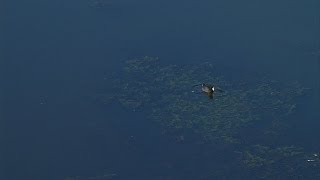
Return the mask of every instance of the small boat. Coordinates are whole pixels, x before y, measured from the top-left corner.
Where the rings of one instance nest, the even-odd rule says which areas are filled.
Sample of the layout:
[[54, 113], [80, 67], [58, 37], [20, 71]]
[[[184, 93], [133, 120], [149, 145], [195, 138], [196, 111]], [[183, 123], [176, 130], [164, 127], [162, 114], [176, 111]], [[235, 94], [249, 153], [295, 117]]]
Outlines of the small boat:
[[224, 92], [219, 88], [215, 88], [213, 85], [202, 83], [203, 84], [199, 84], [192, 86], [194, 87], [202, 85], [201, 86], [201, 88], [202, 92], [203, 92], [211, 99], [213, 99], [213, 96], [214, 92]]

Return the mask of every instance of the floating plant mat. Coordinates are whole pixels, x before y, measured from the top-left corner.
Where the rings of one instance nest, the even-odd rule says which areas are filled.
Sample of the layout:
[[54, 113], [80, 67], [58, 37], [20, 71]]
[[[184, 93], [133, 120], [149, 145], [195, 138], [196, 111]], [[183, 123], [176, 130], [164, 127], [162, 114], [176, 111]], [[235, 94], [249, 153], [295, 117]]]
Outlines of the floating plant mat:
[[[150, 119], [162, 125], [165, 130], [170, 131], [181, 131], [188, 129], [202, 136], [204, 141], [223, 141], [231, 143], [236, 143], [241, 142], [244, 137], [240, 136], [248, 128], [259, 128], [259, 132], [263, 135], [266, 133], [271, 134], [277, 134], [276, 130], [297, 107], [296, 103], [298, 97], [304, 95], [305, 89], [297, 83], [283, 84], [265, 79], [252, 77], [249, 84], [244, 81], [231, 82], [216, 74], [214, 65], [207, 63], [192, 66], [188, 65], [184, 66], [170, 65], [165, 66], [160, 64], [158, 58], [148, 57], [129, 60], [125, 64], [123, 77], [117, 79], [113, 79], [113, 85], [108, 92], [98, 96], [103, 103], [118, 102], [125, 107], [132, 110], [146, 110]], [[212, 100], [199, 92], [195, 92], [191, 85], [202, 83], [202, 82], [213, 83], [223, 89], [225, 92], [215, 94]]]
[[[217, 68], [214, 64], [206, 63], [194, 65], [162, 65], [157, 57], [145, 57], [126, 61], [122, 74], [115, 78], [111, 79], [112, 87], [105, 92], [97, 96], [100, 101], [107, 104], [117, 102], [129, 110], [142, 110], [147, 112], [149, 119], [160, 124], [166, 133], [177, 135], [182, 142], [187, 136], [186, 132], [191, 132], [201, 137], [201, 143], [223, 143], [233, 145], [244, 165], [249, 168], [257, 168], [273, 166], [287, 158], [293, 158], [305, 161], [308, 157], [316, 159], [312, 167], [317, 167], [318, 160], [316, 156], [311, 156], [292, 146], [282, 144], [281, 135], [290, 124], [289, 117], [296, 111], [298, 98], [306, 93], [306, 89], [296, 82], [286, 84], [268, 79], [261, 76], [254, 76], [241, 80], [229, 80], [224, 78], [222, 73], [217, 73]], [[215, 94], [212, 100], [202, 94], [194, 91], [192, 85], [200, 83], [213, 83], [224, 90], [224, 92]], [[273, 160], [273, 154], [278, 158]], [[267, 173], [265, 177], [271, 177]]]

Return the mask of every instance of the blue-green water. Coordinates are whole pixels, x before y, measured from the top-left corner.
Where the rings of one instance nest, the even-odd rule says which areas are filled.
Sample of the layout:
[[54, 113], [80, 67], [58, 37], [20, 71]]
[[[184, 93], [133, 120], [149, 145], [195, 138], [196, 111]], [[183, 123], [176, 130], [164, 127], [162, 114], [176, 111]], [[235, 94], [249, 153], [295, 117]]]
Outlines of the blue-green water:
[[316, 1], [277, 1], [259, 2], [251, 0], [241, 1], [174, 1], [120, 0], [42, 1], [38, 0], [26, 1], [0, 2], [0, 27], [1, 102], [1, 165], [0, 178], [5, 180], [32, 179], [62, 179], [75, 176], [88, 177], [106, 174], [117, 174], [109, 178], [118, 179], [162, 179], [167, 176], [173, 179], [209, 179], [211, 173], [220, 179], [232, 178], [230, 174], [241, 171], [234, 157], [226, 157], [233, 148], [223, 147], [218, 150], [212, 145], [193, 146], [192, 142], [178, 143], [169, 137], [162, 135], [162, 131], [156, 124], [149, 121], [143, 112], [129, 112], [117, 105], [107, 107], [96, 103], [91, 96], [100, 91], [103, 86], [110, 84], [106, 80], [109, 74], [118, 73], [127, 58], [148, 55], [159, 56], [163, 63], [180, 65], [208, 61], [217, 64], [225, 69], [224, 76], [233, 77], [240, 77], [245, 74], [256, 73], [267, 74], [276, 80], [287, 81], [299, 81], [303, 86], [311, 88], [309, 95], [304, 98], [293, 121], [294, 128], [287, 134], [288, 143], [302, 147], [309, 153], [319, 152], [320, 146], [318, 139], [319, 135], [320, 71], [319, 59], [320, 39], [320, 3]]

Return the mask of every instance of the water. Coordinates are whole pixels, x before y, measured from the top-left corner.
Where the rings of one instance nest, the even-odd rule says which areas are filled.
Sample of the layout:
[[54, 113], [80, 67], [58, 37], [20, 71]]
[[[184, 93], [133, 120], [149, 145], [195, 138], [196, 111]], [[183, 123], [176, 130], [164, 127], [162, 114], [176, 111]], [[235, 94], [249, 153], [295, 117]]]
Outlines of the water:
[[270, 74], [274, 79], [290, 81], [300, 81], [304, 86], [312, 88], [299, 113], [302, 121], [295, 121], [297, 126], [289, 138], [292, 142], [307, 148], [309, 152], [319, 151], [318, 134], [319, 120], [319, 59], [313, 52], [319, 51], [319, 10], [320, 4], [316, 1], [277, 1], [259, 2], [250, 0], [242, 1], [167, 1], [127, 0], [115, 1], [99, 0], [108, 5], [101, 7], [92, 7], [93, 1], [89, 0], [47, 1], [33, 0], [28, 2], [19, 0], [14, 2], [1, 2], [0, 63], [2, 71], [1, 100], [1, 179], [9, 180], [26, 179], [61, 179], [71, 176], [80, 176], [87, 177], [105, 173], [118, 174], [114, 179], [156, 179], [166, 175], [186, 180], [186, 174], [193, 179], [199, 178], [198, 174], [210, 171], [210, 167], [216, 167], [218, 177], [225, 177], [229, 167], [221, 168], [223, 161], [232, 161], [225, 158], [208, 155], [207, 147], [198, 147], [176, 143], [167, 137], [161, 136], [161, 131], [156, 124], [150, 122], [141, 114], [129, 112], [117, 106], [110, 108], [102, 107], [92, 100], [92, 96], [101, 89], [105, 76], [119, 70], [126, 58], [146, 55], [159, 56], [164, 63], [184, 64], [202, 62], [208, 59], [231, 69], [227, 76], [238, 76], [248, 71]]

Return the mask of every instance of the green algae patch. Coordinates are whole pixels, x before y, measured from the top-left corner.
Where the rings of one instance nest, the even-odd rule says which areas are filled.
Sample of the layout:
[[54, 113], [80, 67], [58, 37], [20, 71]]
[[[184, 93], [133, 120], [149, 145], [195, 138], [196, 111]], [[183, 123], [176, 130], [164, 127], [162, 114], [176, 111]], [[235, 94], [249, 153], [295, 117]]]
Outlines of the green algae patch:
[[[290, 126], [290, 120], [299, 106], [298, 100], [307, 93], [307, 89], [303, 87], [297, 82], [282, 83], [263, 76], [253, 76], [249, 79], [235, 80], [229, 79], [217, 72], [218, 67], [213, 64], [207, 63], [192, 65], [163, 65], [158, 57], [146, 57], [136, 58], [126, 61], [122, 72], [115, 78], [111, 78], [107, 81], [112, 84], [105, 92], [97, 95], [97, 99], [104, 104], [110, 104], [117, 103], [128, 110], [144, 112], [149, 119], [162, 127], [164, 133], [174, 137], [178, 143], [182, 143], [188, 140], [190, 132], [199, 138], [192, 144], [217, 144], [231, 148], [236, 157], [233, 164], [238, 164], [251, 179], [273, 179], [299, 177], [313, 178], [309, 174], [299, 175], [310, 171], [314, 177], [319, 177], [319, 158], [317, 153], [313, 155], [301, 148], [285, 144], [282, 136]], [[224, 93], [215, 93], [212, 100], [192, 86], [200, 83], [211, 83], [223, 89]]]
[[317, 179], [320, 177], [319, 170], [320, 161], [317, 153], [312, 155], [304, 152], [304, 149], [298, 147], [292, 146], [288, 146], [270, 147], [258, 144], [251, 146], [246, 150], [240, 153], [241, 155], [241, 160], [244, 168], [252, 174], [250, 175], [256, 179], [294, 179], [298, 177], [302, 179]]
[[[230, 143], [240, 143], [245, 136], [247, 128], [258, 127], [261, 133], [254, 135], [258, 138], [266, 134], [266, 132], [274, 132], [273, 126], [293, 113], [296, 107], [296, 98], [304, 94], [304, 89], [298, 83], [284, 84], [262, 77], [248, 84], [242, 85], [238, 82], [229, 81], [217, 73], [213, 64], [207, 63], [192, 65], [164, 65], [160, 63], [160, 58], [146, 56], [141, 58], [131, 59], [127, 61], [119, 78], [112, 79], [113, 83], [108, 95], [101, 95], [101, 101], [105, 103], [108, 101], [117, 102], [129, 109], [136, 110], [140, 109], [145, 111], [150, 119], [158, 123], [167, 131], [180, 131], [184, 129], [188, 129], [201, 136], [205, 142], [218, 141], [222, 141]], [[212, 101], [200, 92], [192, 92], [192, 85], [203, 82], [213, 83], [224, 89], [224, 93], [215, 93]]]

